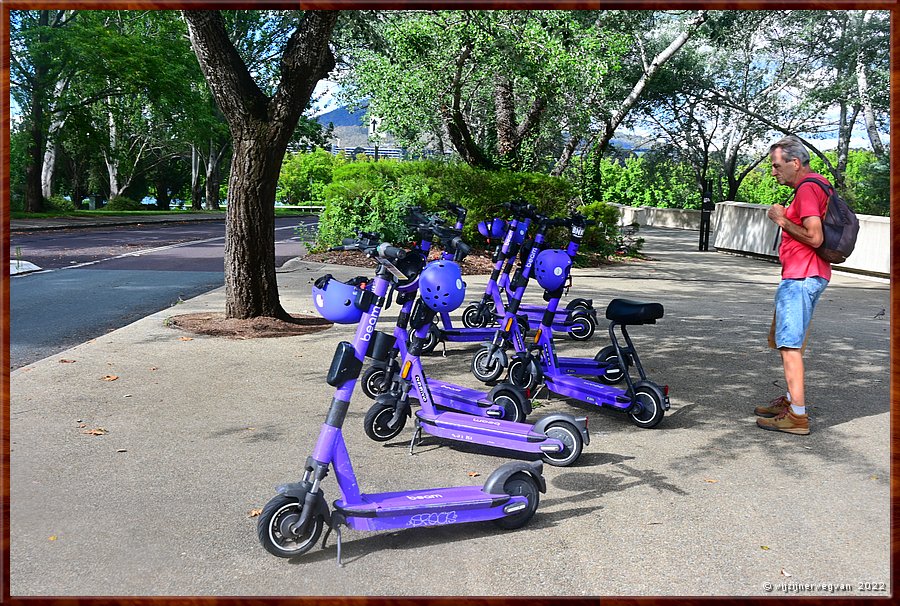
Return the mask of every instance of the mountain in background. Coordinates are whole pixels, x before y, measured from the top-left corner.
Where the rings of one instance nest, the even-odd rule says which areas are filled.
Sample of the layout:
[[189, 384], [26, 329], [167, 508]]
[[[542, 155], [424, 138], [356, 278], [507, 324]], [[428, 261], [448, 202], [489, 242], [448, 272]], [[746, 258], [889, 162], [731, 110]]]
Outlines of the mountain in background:
[[351, 113], [347, 107], [339, 107], [326, 113], [316, 116], [316, 120], [325, 127], [332, 122], [335, 127], [354, 126], [363, 127], [367, 128], [367, 124], [364, 122], [366, 117], [367, 102], [363, 100], [362, 107]]

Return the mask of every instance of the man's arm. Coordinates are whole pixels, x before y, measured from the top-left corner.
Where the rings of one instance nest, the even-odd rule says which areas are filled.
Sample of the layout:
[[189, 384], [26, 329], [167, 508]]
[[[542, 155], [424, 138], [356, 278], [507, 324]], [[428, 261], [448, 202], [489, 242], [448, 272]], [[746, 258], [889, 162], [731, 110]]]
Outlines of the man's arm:
[[778, 225], [796, 240], [813, 248], [817, 248], [823, 243], [824, 237], [821, 218], [818, 216], [811, 216], [803, 217], [801, 225], [796, 224], [789, 220], [785, 215], [785, 207], [778, 204], [771, 206], [767, 213], [768, 218]]

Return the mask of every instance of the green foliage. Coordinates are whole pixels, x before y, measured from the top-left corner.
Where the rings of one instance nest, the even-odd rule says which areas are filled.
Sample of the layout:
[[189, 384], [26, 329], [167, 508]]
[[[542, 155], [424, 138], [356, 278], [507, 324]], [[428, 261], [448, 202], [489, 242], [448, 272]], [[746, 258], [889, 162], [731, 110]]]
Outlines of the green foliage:
[[702, 200], [690, 164], [683, 162], [676, 162], [667, 158], [627, 157], [623, 163], [615, 159], [602, 157], [598, 160], [595, 153], [589, 160], [589, 167], [583, 187], [585, 200], [632, 206], [696, 209], [700, 207]]
[[[404, 243], [411, 238], [403, 220], [409, 206], [419, 206], [428, 211], [438, 211], [442, 200], [462, 205], [469, 210], [463, 237], [470, 242], [480, 242], [476, 227], [479, 221], [497, 216], [508, 216], [502, 203], [521, 198], [535, 205], [540, 212], [556, 216], [565, 214], [578, 191], [565, 179], [538, 173], [495, 172], [474, 168], [462, 163], [446, 164], [434, 161], [398, 162], [389, 159], [376, 162], [352, 162], [335, 167], [331, 183], [324, 188], [325, 209], [321, 215], [317, 248], [321, 249], [338, 244], [343, 238], [355, 236], [359, 230], [374, 231], [391, 242]], [[446, 219], [456, 219], [445, 212]]]
[[122, 196], [117, 196], [109, 200], [109, 201], [105, 208], [106, 210], [113, 211], [134, 211], [145, 210], [146, 208], [141, 202]]
[[61, 196], [52, 196], [44, 200], [44, 206], [48, 211], [63, 212], [71, 212], [77, 210], [75, 203]]
[[620, 214], [617, 208], [601, 201], [594, 201], [577, 208], [578, 212], [585, 216], [589, 222], [599, 222], [599, 225], [591, 225], [585, 231], [585, 235], [582, 244], [582, 249], [588, 252], [596, 252], [608, 257], [615, 253], [618, 242]]
[[332, 171], [334, 166], [342, 161], [323, 149], [317, 149], [311, 152], [294, 153], [286, 155], [280, 173], [276, 191], [276, 201], [286, 204], [319, 203], [324, 201], [324, 189], [332, 181]]

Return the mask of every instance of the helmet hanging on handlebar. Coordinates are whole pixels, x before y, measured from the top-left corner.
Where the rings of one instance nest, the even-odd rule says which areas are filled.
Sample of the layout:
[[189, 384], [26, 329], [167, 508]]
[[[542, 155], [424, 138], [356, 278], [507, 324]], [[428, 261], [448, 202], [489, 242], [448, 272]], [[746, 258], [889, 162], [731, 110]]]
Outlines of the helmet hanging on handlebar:
[[480, 234], [488, 238], [500, 238], [506, 233], [508, 225], [506, 220], [499, 218], [492, 218], [494, 219], [478, 222], [478, 230]]
[[540, 252], [537, 256], [535, 262], [535, 275], [538, 282], [543, 289], [550, 291], [554, 291], [563, 287], [569, 273], [572, 263], [572, 259], [566, 251], [558, 249], [548, 249]]
[[429, 308], [437, 312], [451, 312], [458, 308], [465, 299], [465, 290], [466, 286], [462, 279], [461, 269], [456, 262], [444, 260], [438, 260], [428, 264], [422, 272], [419, 278], [419, 285], [420, 297]]
[[361, 283], [359, 278], [355, 278], [346, 283], [338, 281], [330, 273], [315, 280], [312, 291], [314, 306], [321, 316], [332, 322], [342, 324], [354, 324], [360, 321], [363, 311], [357, 307], [355, 303], [361, 289], [365, 287], [365, 281]]

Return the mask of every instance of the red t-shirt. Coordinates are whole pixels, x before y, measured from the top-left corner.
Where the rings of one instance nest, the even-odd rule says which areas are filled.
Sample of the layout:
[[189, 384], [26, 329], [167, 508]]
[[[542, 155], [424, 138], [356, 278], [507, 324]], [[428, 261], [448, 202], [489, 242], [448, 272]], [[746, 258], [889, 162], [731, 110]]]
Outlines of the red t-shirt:
[[[782, 229], [782, 238], [779, 250], [779, 256], [782, 266], [782, 279], [800, 279], [808, 277], [818, 276], [830, 281], [832, 272], [830, 264], [820, 258], [813, 248], [796, 240], [786, 231]], [[787, 219], [798, 225], [802, 225], [802, 218], [810, 216], [816, 216], [823, 217], [826, 209], [827, 197], [823, 189], [815, 183], [808, 182], [800, 185], [792, 202], [787, 208], [785, 215]], [[825, 177], [816, 173], [810, 173], [803, 178], [815, 177], [826, 184], [830, 184]]]

